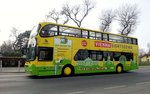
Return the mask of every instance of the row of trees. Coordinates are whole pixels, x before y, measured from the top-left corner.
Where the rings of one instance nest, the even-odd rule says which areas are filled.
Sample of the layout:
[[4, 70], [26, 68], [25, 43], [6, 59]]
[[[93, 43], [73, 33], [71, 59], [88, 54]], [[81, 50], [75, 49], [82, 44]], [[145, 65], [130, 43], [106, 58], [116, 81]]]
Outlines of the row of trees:
[[114, 20], [118, 21], [120, 26], [119, 31], [118, 29], [119, 34], [128, 36], [129, 34], [133, 33], [137, 25], [138, 15], [139, 17], [139, 12], [137, 6], [137, 5], [124, 5], [119, 8], [113, 11], [111, 10], [107, 10], [103, 11], [103, 12], [100, 18], [100, 23], [101, 21], [100, 28], [103, 29], [101, 30], [105, 32], [110, 31], [109, 28], [110, 30], [110, 26]]
[[[132, 5], [126, 4], [114, 10], [110, 9], [106, 10], [103, 10], [99, 18], [100, 24], [100, 30], [104, 32], [108, 32], [111, 31], [110, 28], [113, 21], [118, 21], [118, 22], [120, 26], [119, 31], [118, 29], [119, 34], [128, 36], [130, 34], [134, 32], [136, 28], [138, 20], [139, 12], [137, 5]], [[76, 5], [72, 6], [68, 3], [65, 3], [62, 7], [60, 11], [56, 11], [56, 9], [51, 10], [46, 16], [46, 21], [50, 20], [51, 21], [55, 21], [53, 22], [65, 24], [69, 22], [70, 20], [74, 22], [78, 27], [81, 27], [84, 19], [87, 17], [91, 10], [93, 10], [95, 7], [95, 2], [91, 0], [83, 0], [83, 3], [81, 4]]]
[[31, 32], [32, 31], [28, 30], [22, 33], [20, 33], [20, 31], [14, 27], [13, 27], [11, 31], [11, 33], [10, 37], [13, 37], [14, 39], [14, 41], [10, 40], [6, 41], [4, 41], [0, 48], [1, 50], [1, 51], [2, 56], [9, 57], [13, 57], [11, 56], [16, 57], [21, 57], [22, 56], [22, 52], [24, 48], [27, 48], [27, 43]]
[[[122, 35], [128, 35], [134, 31], [137, 24], [137, 22], [139, 14], [139, 10], [137, 9], [137, 5], [124, 5], [126, 6], [122, 6], [119, 8], [114, 10], [110, 9], [108, 10], [104, 10], [101, 14], [99, 18], [100, 24], [100, 30], [104, 32], [109, 32], [112, 22], [116, 20], [117, 21], [119, 22], [120, 28], [118, 32]], [[81, 27], [83, 23], [83, 21], [94, 8], [95, 8], [96, 4], [94, 1], [90, 0], [83, 0], [82, 4], [72, 5], [71, 5], [68, 3], [63, 4], [61, 8], [63, 10], [59, 11], [56, 11], [56, 9], [51, 10], [46, 16], [46, 21], [53, 21], [57, 23], [66, 24], [70, 21], [74, 22], [78, 27]], [[29, 36], [31, 31], [29, 30], [22, 33], [18, 32], [20, 31], [14, 27], [13, 27], [11, 31], [12, 32], [11, 36], [16, 40], [12, 41], [5, 41], [1, 46], [1, 52], [3, 56], [21, 56], [21, 53], [22, 49], [27, 47], [27, 44]]]

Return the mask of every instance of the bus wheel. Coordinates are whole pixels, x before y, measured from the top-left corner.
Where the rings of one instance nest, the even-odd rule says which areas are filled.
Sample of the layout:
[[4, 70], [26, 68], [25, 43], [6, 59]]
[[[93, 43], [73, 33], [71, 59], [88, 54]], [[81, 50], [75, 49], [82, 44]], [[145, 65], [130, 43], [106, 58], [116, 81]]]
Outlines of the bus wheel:
[[74, 74], [74, 70], [72, 66], [65, 66], [62, 71], [62, 75], [65, 76], [69, 76]]
[[119, 73], [123, 72], [123, 68], [122, 65], [117, 65], [116, 70], [117, 73]]

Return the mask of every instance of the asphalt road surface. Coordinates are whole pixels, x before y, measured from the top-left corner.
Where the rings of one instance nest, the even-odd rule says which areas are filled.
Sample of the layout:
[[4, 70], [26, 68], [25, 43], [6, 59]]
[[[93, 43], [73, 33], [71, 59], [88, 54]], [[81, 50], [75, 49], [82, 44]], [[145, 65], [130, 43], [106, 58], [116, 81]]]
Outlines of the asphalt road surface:
[[139, 70], [132, 71], [125, 73], [120, 74], [110, 73], [103, 73], [92, 75], [79, 75], [71, 77], [40, 77], [36, 78], [24, 73], [0, 73], [0, 94], [150, 94], [150, 66], [146, 66], [144, 67], [140, 67]]

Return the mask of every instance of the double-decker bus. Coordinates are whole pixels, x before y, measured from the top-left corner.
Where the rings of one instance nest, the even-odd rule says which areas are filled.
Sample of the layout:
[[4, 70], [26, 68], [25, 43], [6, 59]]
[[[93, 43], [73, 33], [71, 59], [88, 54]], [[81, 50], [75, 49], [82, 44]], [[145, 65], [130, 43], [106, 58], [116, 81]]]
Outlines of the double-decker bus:
[[116, 72], [120, 73], [124, 71], [135, 70], [133, 69], [138, 69], [138, 45], [137, 38], [129, 37], [116, 34], [101, 32], [99, 31], [76, 27], [53, 23], [49, 22], [41, 22], [43, 23], [39, 23], [39, 25], [35, 26], [31, 33], [28, 44], [27, 53], [27, 61], [25, 64], [25, 71], [32, 74], [32, 75], [39, 76], [61, 75], [69, 76], [70, 75], [88, 73], [112, 72]]

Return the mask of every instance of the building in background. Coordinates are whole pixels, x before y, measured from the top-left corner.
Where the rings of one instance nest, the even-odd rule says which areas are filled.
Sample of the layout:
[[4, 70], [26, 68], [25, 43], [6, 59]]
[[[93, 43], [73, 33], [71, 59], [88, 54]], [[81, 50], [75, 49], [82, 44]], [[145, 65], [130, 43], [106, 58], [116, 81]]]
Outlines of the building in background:
[[150, 62], [150, 54], [143, 54], [145, 55], [141, 56], [140, 60], [141, 58], [141, 62]]

